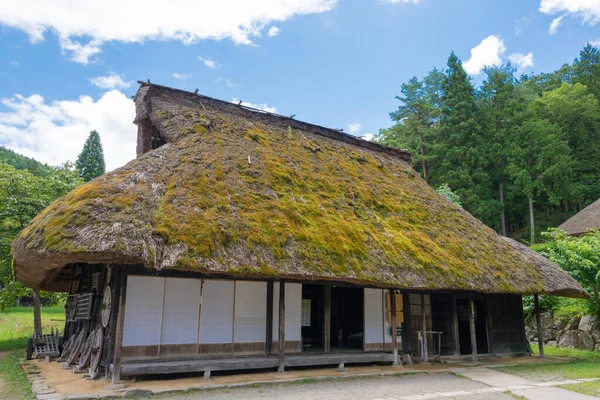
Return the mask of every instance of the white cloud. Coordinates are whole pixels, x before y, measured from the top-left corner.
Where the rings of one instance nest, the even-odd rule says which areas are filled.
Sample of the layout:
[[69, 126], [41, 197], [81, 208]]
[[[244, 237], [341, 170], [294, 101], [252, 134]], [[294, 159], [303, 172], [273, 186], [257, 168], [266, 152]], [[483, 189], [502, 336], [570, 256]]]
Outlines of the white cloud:
[[523, 17], [518, 19], [514, 22], [516, 23], [515, 30], [515, 35], [517, 36], [521, 35], [525, 27], [530, 24], [531, 20], [531, 17]]
[[549, 28], [549, 33], [553, 35], [554, 34], [556, 33], [560, 25], [562, 20], [565, 16], [566, 15], [562, 15], [562, 16], [555, 18], [552, 21]]
[[225, 80], [226, 87], [233, 88], [238, 86], [238, 84], [233, 81], [229, 78]]
[[96, 102], [91, 96], [82, 96], [75, 100], [62, 100], [49, 103], [39, 94], [34, 94], [28, 97], [18, 95], [0, 100], [8, 111], [0, 113], [0, 145], [52, 165], [56, 165], [69, 161], [75, 161], [90, 131], [95, 129], [99, 132], [103, 145], [107, 169], [111, 170], [123, 165], [136, 156], [136, 127], [132, 122], [135, 116], [135, 105], [128, 96], [116, 90], [105, 92]]
[[596, 47], [600, 47], [600, 38], [597, 38], [599, 39], [589, 41], [589, 45], [590, 43], [591, 45]]
[[[174, 40], [189, 44], [205, 39], [230, 39], [237, 44], [252, 44], [252, 39], [261, 35], [265, 27], [275, 22], [282, 22], [296, 15], [326, 12], [336, 6], [338, 0], [264, 0], [258, 1], [236, 0], [213, 1], [173, 0], [167, 6], [162, 2], [139, 0], [106, 0], [102, 1], [86, 0], [31, 0], [27, 1], [0, 1], [0, 24], [27, 32], [31, 43], [42, 42], [47, 31], [55, 33], [63, 50], [70, 54], [72, 61], [88, 63], [91, 57], [101, 52], [102, 46], [105, 42], [139, 43], [149, 40]], [[82, 37], [89, 41], [86, 45], [78, 40]]]
[[534, 61], [533, 52], [526, 53], [528, 54], [516, 53], [510, 54], [508, 57], [509, 61], [516, 66], [519, 72], [520, 72], [526, 69], [534, 66]]
[[347, 124], [348, 130], [349, 133], [354, 135], [358, 133], [359, 133], [362, 128], [362, 125], [359, 123], [349, 123], [351, 124]]
[[359, 137], [362, 139], [368, 141], [372, 141], [375, 136], [375, 134], [373, 133], [366, 133], [363, 135]]
[[276, 36], [280, 33], [280, 29], [278, 27], [274, 26], [272, 26], [268, 31], [268, 36], [270, 37], [274, 37]]
[[20, 62], [18, 61], [12, 61], [11, 60], [10, 65], [15, 66], [19, 66], [20, 64]]
[[214, 69], [217, 67], [217, 63], [214, 60], [201, 57], [200, 55], [198, 58], [198, 59], [204, 63], [204, 65], [212, 69]]
[[171, 76], [176, 79], [183, 80], [185, 80], [191, 78], [191, 73], [173, 73]]
[[481, 73], [485, 67], [501, 64], [501, 56], [507, 50], [501, 38], [495, 35], [491, 35], [482, 40], [480, 44], [471, 49], [471, 58], [463, 64], [463, 66], [466, 72], [471, 75], [477, 75]]
[[[269, 106], [265, 103], [260, 104], [256, 104], [249, 102], [242, 101], [240, 105], [253, 108], [272, 113], [277, 113], [277, 108], [275, 107]], [[240, 104], [240, 100], [236, 98], [233, 98], [231, 102], [236, 104]]]
[[[563, 14], [572, 16], [577, 18], [581, 18], [583, 23], [586, 23], [592, 26], [600, 22], [600, 1], [596, 0], [541, 0], [539, 10], [541, 12], [548, 15]], [[555, 29], [559, 27], [560, 21], [565, 15], [554, 19], [550, 28], [552, 34], [552, 26], [556, 24]]]
[[103, 76], [95, 77], [90, 79], [91, 83], [99, 88], [111, 90], [116, 89], [122, 89], [127, 88], [131, 86], [131, 81], [124, 81], [120, 74], [112, 73], [108, 76]]

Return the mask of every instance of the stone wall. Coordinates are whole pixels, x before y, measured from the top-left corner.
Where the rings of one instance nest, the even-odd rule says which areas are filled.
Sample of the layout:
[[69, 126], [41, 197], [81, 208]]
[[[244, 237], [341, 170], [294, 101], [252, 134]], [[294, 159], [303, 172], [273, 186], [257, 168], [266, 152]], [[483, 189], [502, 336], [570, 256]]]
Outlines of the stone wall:
[[[541, 313], [541, 321], [543, 338], [544, 344], [551, 346], [556, 346], [586, 350], [595, 350], [600, 351], [600, 319], [598, 316], [570, 317], [555, 317], [552, 311], [545, 311]], [[525, 319], [525, 328], [527, 339], [533, 344], [538, 342], [536, 320], [535, 315], [528, 315]]]

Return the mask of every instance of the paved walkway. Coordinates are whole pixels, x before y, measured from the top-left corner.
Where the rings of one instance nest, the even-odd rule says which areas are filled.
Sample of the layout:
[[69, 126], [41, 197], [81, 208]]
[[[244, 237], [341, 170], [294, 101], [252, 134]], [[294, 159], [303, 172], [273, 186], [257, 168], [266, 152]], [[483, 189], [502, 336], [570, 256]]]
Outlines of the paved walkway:
[[219, 400], [232, 398], [292, 400], [328, 400], [338, 399], [373, 400], [409, 400], [454, 399], [475, 400], [479, 399], [494, 400], [507, 400], [514, 399], [507, 392], [532, 400], [573, 400], [598, 399], [593, 397], [553, 387], [557, 385], [590, 381], [585, 379], [554, 382], [536, 382], [483, 367], [481, 368], [461, 368], [454, 371], [454, 375], [446, 373], [365, 379], [342, 381], [337, 380], [300, 385], [267, 386], [256, 388], [244, 388], [193, 393], [171, 397], [162, 397], [163, 399], [180, 400], [186, 399]]

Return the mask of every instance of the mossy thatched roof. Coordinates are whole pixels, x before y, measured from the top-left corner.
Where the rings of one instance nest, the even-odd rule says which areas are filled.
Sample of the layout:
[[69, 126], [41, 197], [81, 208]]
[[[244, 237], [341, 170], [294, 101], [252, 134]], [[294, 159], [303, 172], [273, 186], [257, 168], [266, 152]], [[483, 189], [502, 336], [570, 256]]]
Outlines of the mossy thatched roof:
[[28, 285], [53, 290], [52, 278], [67, 264], [84, 263], [144, 264], [147, 268], [194, 271], [221, 276], [345, 282], [381, 287], [439, 290], [471, 290], [493, 293], [552, 293], [584, 298], [586, 292], [566, 273], [542, 257], [537, 259], [529, 249], [506, 241], [475, 218], [436, 193], [410, 166], [410, 154], [367, 142], [339, 132], [279, 116], [270, 115], [200, 95], [143, 83], [136, 96], [139, 158], [70, 192], [40, 213], [12, 244], [17, 278]]
[[583, 235], [591, 231], [600, 230], [600, 198], [593, 203], [589, 205], [578, 213], [563, 223], [558, 228], [564, 231], [569, 235], [574, 236], [578, 236]]

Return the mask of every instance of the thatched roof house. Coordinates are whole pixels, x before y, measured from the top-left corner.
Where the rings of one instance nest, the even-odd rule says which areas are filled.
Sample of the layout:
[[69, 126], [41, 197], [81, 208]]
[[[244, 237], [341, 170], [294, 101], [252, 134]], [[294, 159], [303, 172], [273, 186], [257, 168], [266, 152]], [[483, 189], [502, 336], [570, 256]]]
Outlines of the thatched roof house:
[[563, 223], [558, 228], [564, 231], [571, 236], [578, 236], [583, 235], [591, 231], [600, 230], [600, 199], [597, 200]]
[[[364, 311], [363, 325], [353, 322], [334, 329], [363, 334], [363, 350], [386, 349], [396, 331], [385, 326], [400, 324], [394, 313], [395, 295], [382, 304], [383, 288], [402, 291], [405, 304], [398, 307], [429, 330], [439, 322], [431, 315], [449, 309], [436, 329], [446, 331], [443, 351], [458, 355], [468, 343], [458, 340], [462, 322], [471, 320], [475, 332], [474, 296], [481, 301], [483, 336], [491, 314], [507, 316], [500, 335], [485, 337], [486, 346], [480, 352], [516, 351], [523, 348], [523, 327], [519, 323], [521, 294], [550, 294], [586, 298], [586, 291], [564, 271], [526, 247], [499, 235], [462, 209], [437, 194], [410, 166], [410, 154], [329, 129], [196, 94], [142, 82], [137, 94], [138, 157], [126, 165], [83, 185], [43, 210], [15, 240], [13, 250], [17, 279], [29, 286], [49, 290], [69, 290], [73, 293], [102, 290], [99, 282], [128, 288], [127, 309], [136, 310], [130, 314], [120, 308], [118, 321], [125, 321], [123, 345], [132, 359], [156, 353], [158, 358], [164, 357], [164, 337], [137, 343], [127, 332], [139, 325], [157, 323], [157, 330], [164, 335], [171, 285], [201, 283], [202, 305], [198, 323], [199, 335], [188, 339], [198, 355], [203, 353], [203, 321], [210, 297], [204, 292], [216, 284], [212, 297], [231, 292], [234, 300], [233, 329], [250, 323], [264, 346], [243, 344], [234, 338], [225, 348], [208, 348], [211, 352], [262, 351], [270, 354], [272, 306], [249, 319], [239, 320], [238, 300], [243, 297], [246, 306], [263, 295], [269, 305], [273, 302], [273, 281], [297, 288], [290, 307], [307, 307], [314, 319], [326, 319], [318, 334], [297, 325], [298, 350], [322, 341], [324, 350], [329, 352], [330, 314], [338, 312], [334, 304], [351, 304]], [[153, 299], [134, 301], [162, 289], [162, 320], [151, 322], [134, 320], [140, 315], [152, 314]], [[368, 318], [383, 319], [388, 322], [375, 324], [375, 343], [370, 338]], [[410, 348], [410, 336], [416, 327], [403, 329], [403, 348]], [[168, 354], [181, 354], [187, 350], [179, 347]], [[462, 313], [468, 299], [472, 312]], [[190, 278], [188, 283], [171, 280], [175, 278]], [[267, 331], [259, 329], [263, 316]], [[512, 317], [517, 328], [507, 325]], [[239, 282], [229, 289], [226, 282]], [[345, 316], [335, 314], [337, 323]], [[317, 304], [326, 311], [314, 311]], [[254, 315], [254, 309], [242, 313]]]

